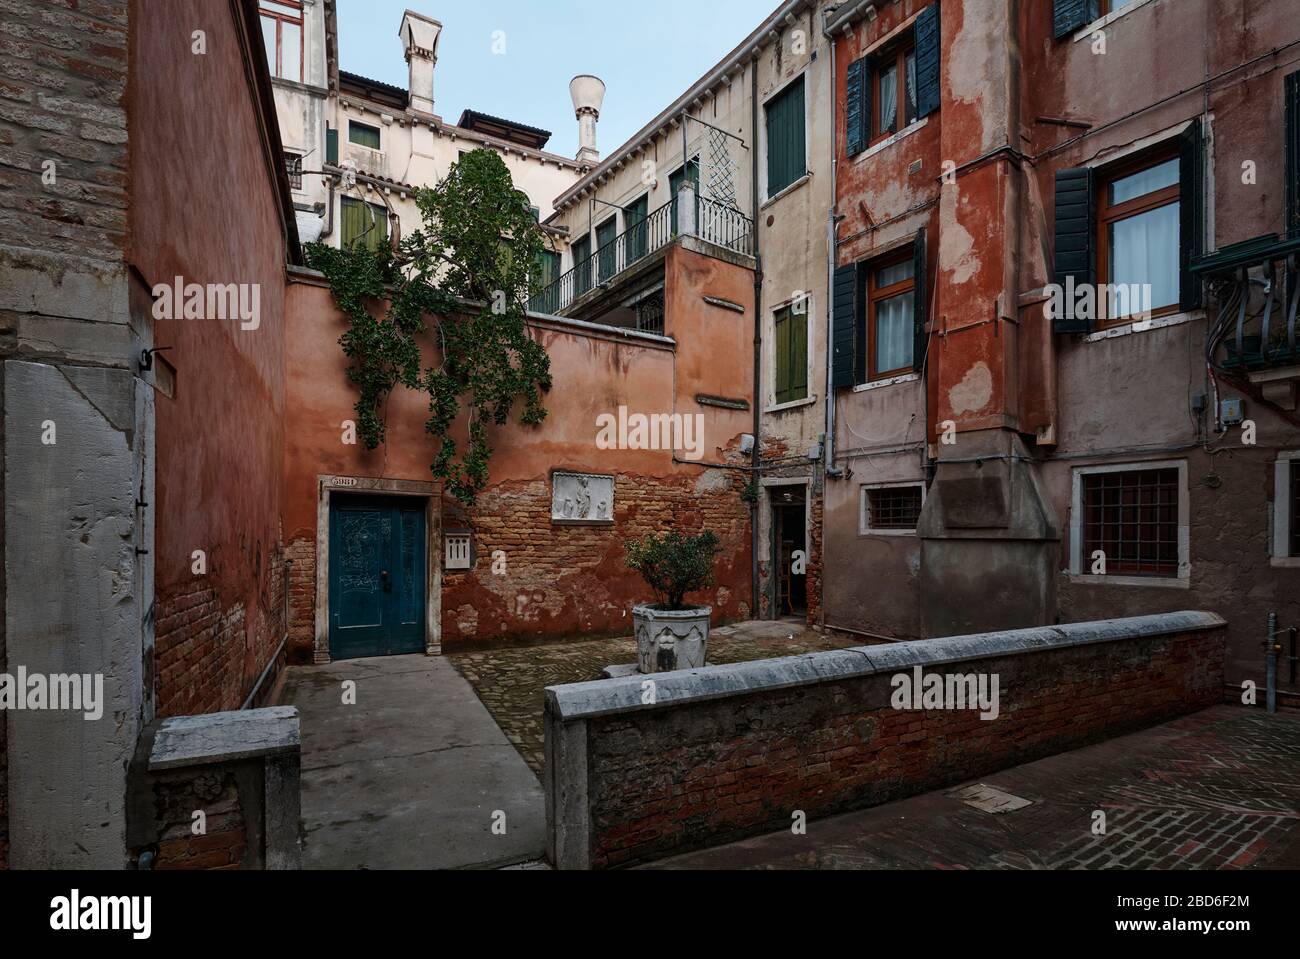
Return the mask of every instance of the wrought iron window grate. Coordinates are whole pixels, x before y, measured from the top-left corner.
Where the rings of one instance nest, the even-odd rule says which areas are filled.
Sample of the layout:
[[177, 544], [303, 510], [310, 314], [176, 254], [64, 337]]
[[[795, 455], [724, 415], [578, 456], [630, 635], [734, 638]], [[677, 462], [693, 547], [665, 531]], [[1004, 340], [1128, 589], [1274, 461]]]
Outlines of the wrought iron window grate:
[[1087, 474], [1082, 478], [1084, 562], [1090, 567], [1097, 550], [1103, 553], [1107, 575], [1177, 576], [1179, 561], [1178, 472], [1175, 468]]

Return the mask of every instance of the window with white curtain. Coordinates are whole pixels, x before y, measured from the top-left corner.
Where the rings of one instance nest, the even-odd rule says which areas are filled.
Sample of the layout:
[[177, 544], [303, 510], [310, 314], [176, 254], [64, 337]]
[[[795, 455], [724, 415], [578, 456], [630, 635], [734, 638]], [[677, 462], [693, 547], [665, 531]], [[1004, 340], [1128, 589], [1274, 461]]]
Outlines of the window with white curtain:
[[1099, 193], [1098, 280], [1109, 287], [1110, 297], [1099, 297], [1098, 308], [1104, 325], [1126, 322], [1138, 315], [1158, 316], [1178, 311], [1180, 264], [1179, 237], [1180, 193], [1178, 156], [1166, 153], [1131, 161], [1104, 172]]

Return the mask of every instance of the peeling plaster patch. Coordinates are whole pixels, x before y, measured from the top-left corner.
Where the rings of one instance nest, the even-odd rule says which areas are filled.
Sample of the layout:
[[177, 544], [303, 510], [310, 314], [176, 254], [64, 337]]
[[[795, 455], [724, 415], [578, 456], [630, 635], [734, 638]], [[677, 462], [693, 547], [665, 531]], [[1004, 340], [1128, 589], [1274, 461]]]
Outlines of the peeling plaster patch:
[[[980, 153], [996, 145], [999, 123], [1006, 111], [1003, 65], [995, 55], [996, 51], [990, 39], [990, 33], [980, 30], [981, 20], [975, 17], [967, 17], [953, 39], [945, 65], [944, 89], [955, 102], [979, 105], [977, 112], [981, 120]], [[990, 104], [984, 103], [987, 92], [993, 92], [1002, 102]]]
[[718, 587], [716, 594], [716, 601], [719, 608], [725, 608], [729, 603], [731, 596], [731, 591], [726, 587]]
[[729, 485], [729, 479], [723, 470], [710, 469], [701, 474], [695, 484], [694, 489], [695, 495], [705, 495], [705, 494], [725, 491]]
[[978, 266], [978, 257], [974, 252], [973, 238], [957, 220], [956, 199], [940, 203], [940, 241], [939, 258], [940, 268], [948, 273], [953, 284], [960, 285], [968, 281], [975, 273]]
[[982, 410], [991, 399], [993, 383], [991, 373], [986, 363], [980, 360], [970, 368], [960, 382], [950, 389], [948, 397], [951, 408], [954, 413]]
[[457, 608], [456, 613], [456, 619], [457, 627], [462, 635], [471, 636], [475, 634], [477, 627], [478, 616], [475, 608], [468, 603]]

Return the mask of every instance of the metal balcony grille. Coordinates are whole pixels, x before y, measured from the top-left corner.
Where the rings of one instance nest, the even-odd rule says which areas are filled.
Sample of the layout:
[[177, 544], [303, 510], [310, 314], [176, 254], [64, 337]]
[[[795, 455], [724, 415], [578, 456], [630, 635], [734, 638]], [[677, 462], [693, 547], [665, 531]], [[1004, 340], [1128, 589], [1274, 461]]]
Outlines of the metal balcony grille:
[[867, 528], [871, 530], [916, 530], [922, 506], [922, 487], [918, 485], [867, 489]]
[[299, 154], [288, 152], [283, 153], [286, 170], [291, 188], [295, 190], [302, 190], [302, 156]]
[[[579, 298], [611, 280], [647, 256], [672, 242], [679, 235], [674, 216], [674, 203], [670, 201], [655, 210], [607, 243], [583, 258], [570, 270], [529, 299], [528, 308], [535, 312], [554, 314], [561, 312]], [[697, 195], [696, 200], [696, 233], [701, 239], [747, 255], [751, 248], [752, 221], [738, 210]]]
[[1107, 575], [1177, 576], [1179, 560], [1178, 490], [1178, 469], [1159, 469], [1087, 474], [1082, 477], [1084, 564], [1088, 569], [1097, 550], [1103, 551]]

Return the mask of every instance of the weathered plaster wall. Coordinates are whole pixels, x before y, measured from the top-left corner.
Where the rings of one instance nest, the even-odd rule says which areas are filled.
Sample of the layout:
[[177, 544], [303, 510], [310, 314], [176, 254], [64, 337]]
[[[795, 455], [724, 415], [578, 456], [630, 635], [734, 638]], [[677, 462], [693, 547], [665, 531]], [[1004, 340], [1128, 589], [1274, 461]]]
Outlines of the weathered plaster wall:
[[[1166, 327], [1088, 341], [1052, 335], [1044, 319], [1041, 287], [1051, 279], [1054, 177], [1059, 168], [1107, 162], [1173, 134], [1209, 105], [1211, 192], [1207, 214], [1214, 247], [1282, 229], [1282, 125], [1260, 121], [1282, 113], [1282, 76], [1297, 68], [1290, 57], [1265, 54], [1300, 37], [1300, 28], [1282, 3], [1146, 0], [1106, 27], [1104, 54], [1093, 36], [1053, 40], [1050, 4], [1021, 4], [1013, 24], [1003, 3], [943, 2], [943, 101], [927, 124], [874, 156], [843, 159], [839, 167], [840, 263], [853, 262], [908, 236], [938, 202], [928, 227], [941, 272], [931, 311], [931, 367], [927, 380], [930, 440], [938, 420], [954, 419], [960, 431], [956, 447], [931, 446], [932, 455], [966, 457], [977, 451], [965, 431], [1005, 424], [1034, 440], [1046, 507], [1055, 514], [1062, 537], [1055, 565], [1068, 565], [1071, 473], [1078, 466], [1163, 460], [1187, 461], [1192, 595], [1230, 620], [1228, 679], [1263, 678], [1258, 639], [1268, 610], [1276, 608], [1284, 624], [1300, 619], [1282, 571], [1269, 563], [1273, 459], [1300, 444], [1295, 425], [1259, 404], [1246, 403], [1260, 436], [1256, 447], [1243, 448], [1236, 433], [1210, 438], [1215, 454], [1206, 453], [1191, 410], [1193, 395], [1212, 392], [1203, 367], [1204, 310]], [[922, 396], [900, 384], [864, 393], [843, 391], [837, 401], [839, 462], [855, 469], [851, 484], [831, 483], [828, 495], [828, 623], [842, 607], [846, 626], [907, 629], [911, 603], [899, 611], [878, 597], [905, 595], [911, 554], [894, 543], [887, 554], [852, 540], [858, 502], [847, 487], [869, 474], [876, 482], [918, 478], [920, 462], [891, 449], [924, 414]], [[1177, 608], [1187, 588], [1079, 582], [1064, 574], [1056, 577], [1057, 617], [1074, 620]], [[859, 21], [837, 46], [837, 88], [842, 119], [844, 66], [926, 4], [887, 4], [874, 23]], [[1021, 165], [984, 161], [958, 173], [954, 185], [937, 180], [944, 160], [959, 165], [1004, 141], [1025, 155]], [[872, 457], [856, 454], [859, 432], [884, 448]], [[991, 49], [1000, 33], [1012, 37], [1001, 64]], [[970, 561], [994, 576], [993, 552]], [[1243, 162], [1255, 161], [1256, 183], [1243, 183]], [[998, 296], [1002, 320], [993, 336], [992, 305]], [[863, 563], [837, 585], [835, 570]], [[1216, 77], [1207, 98], [1199, 85], [1207, 74]]]
[[[238, 319], [162, 319], [155, 324], [155, 341], [176, 371], [175, 397], [158, 394], [156, 593], [157, 712], [168, 715], [239, 708], [284, 639], [283, 554], [279, 525], [285, 406], [283, 373], [285, 226], [279, 214], [278, 147], [265, 143], [260, 105], [228, 7], [188, 0], [162, 5], [141, 2], [134, 55], [133, 116], [138, 144], [132, 179], [135, 205], [131, 261], [149, 286], [183, 277], [186, 283], [245, 284], [258, 290], [260, 311], [255, 329]], [[207, 53], [191, 54], [191, 33], [198, 28], [207, 32]], [[194, 551], [206, 554], [206, 574], [194, 573]]]
[[[626, 632], [626, 609], [648, 597], [644, 583], [624, 565], [624, 541], [669, 526], [715, 530], [725, 545], [717, 564], [717, 586], [699, 599], [714, 604], [719, 622], [748, 616], [750, 563], [748, 508], [739, 495], [748, 476], [737, 448], [751, 413], [698, 404], [696, 394], [751, 399], [752, 280], [749, 270], [677, 246], [668, 254], [666, 327], [677, 347], [538, 321], [532, 331], [549, 352], [555, 386], [545, 399], [549, 417], [539, 428], [512, 424], [494, 430], [490, 483], [472, 510], [447, 497], [442, 504], [444, 528], [472, 528], [476, 558], [473, 570], [443, 572], [442, 639], [444, 647], [526, 639], [555, 639], [578, 633]], [[290, 287], [287, 421], [284, 484], [285, 535], [294, 561], [292, 647], [295, 658], [310, 658], [313, 632], [318, 476], [335, 475], [429, 481], [433, 444], [422, 428], [428, 411], [417, 393], [398, 391], [389, 400], [386, 444], [372, 452], [343, 442], [343, 422], [353, 418], [354, 393], [337, 340], [345, 328], [326, 287], [302, 281]], [[629, 412], [703, 415], [703, 466], [676, 462], [672, 450], [605, 450], [597, 447], [597, 417], [622, 406]], [[616, 475], [614, 526], [559, 526], [550, 520], [550, 472], [557, 469]], [[742, 304], [745, 314], [707, 304], [704, 294]], [[492, 574], [492, 553], [505, 553], [506, 572]]]

